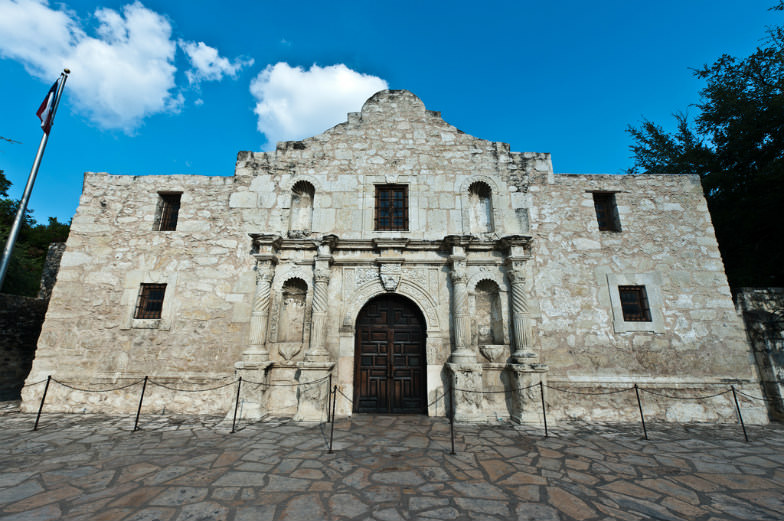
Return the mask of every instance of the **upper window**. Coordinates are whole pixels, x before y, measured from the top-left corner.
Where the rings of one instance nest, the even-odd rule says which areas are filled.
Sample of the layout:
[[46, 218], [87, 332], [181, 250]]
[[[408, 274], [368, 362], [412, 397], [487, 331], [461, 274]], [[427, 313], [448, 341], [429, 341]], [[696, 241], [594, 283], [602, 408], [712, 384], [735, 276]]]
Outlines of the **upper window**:
[[301, 232], [302, 235], [309, 235], [311, 230], [312, 220], [313, 206], [315, 190], [312, 184], [306, 181], [298, 181], [292, 188], [292, 194], [289, 229], [290, 231]]
[[376, 185], [375, 208], [375, 230], [408, 230], [408, 194], [407, 185]]
[[141, 285], [134, 316], [135, 319], [160, 319], [162, 311], [166, 284], [147, 284], [143, 283]]
[[616, 205], [615, 194], [611, 192], [594, 192], [593, 196], [599, 229], [601, 231], [607, 231], [620, 232], [621, 228]]
[[651, 315], [645, 286], [619, 286], [620, 299], [624, 321], [639, 322], [651, 322]]
[[177, 223], [180, 206], [181, 193], [159, 193], [159, 198], [155, 221], [153, 229], [157, 231], [172, 231], [176, 230]]

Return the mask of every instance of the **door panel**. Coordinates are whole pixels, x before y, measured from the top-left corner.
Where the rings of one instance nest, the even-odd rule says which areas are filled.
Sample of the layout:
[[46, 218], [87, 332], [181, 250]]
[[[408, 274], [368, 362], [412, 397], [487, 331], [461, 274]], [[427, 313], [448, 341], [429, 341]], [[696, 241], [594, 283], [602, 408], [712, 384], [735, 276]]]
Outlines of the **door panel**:
[[426, 413], [425, 393], [425, 338], [424, 321], [418, 309], [408, 300], [396, 295], [385, 295], [371, 300], [361, 311], [357, 320], [355, 360], [355, 387], [354, 412], [399, 413]]

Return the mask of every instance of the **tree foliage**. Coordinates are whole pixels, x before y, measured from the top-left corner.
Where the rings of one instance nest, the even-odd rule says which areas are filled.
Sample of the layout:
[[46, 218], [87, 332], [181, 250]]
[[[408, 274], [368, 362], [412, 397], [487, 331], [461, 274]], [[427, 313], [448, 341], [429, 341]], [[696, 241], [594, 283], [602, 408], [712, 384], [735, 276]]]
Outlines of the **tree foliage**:
[[[699, 112], [691, 124], [686, 114], [676, 114], [676, 131], [669, 133], [651, 121], [643, 120], [639, 127], [628, 126], [627, 131], [635, 142], [630, 146], [635, 164], [628, 173], [653, 173], [698, 174], [701, 178], [729, 281], [733, 289], [744, 286], [784, 286], [784, 245], [782, 227], [782, 213], [784, 209], [784, 27], [768, 29], [767, 37], [751, 56], [740, 59], [725, 54], [713, 63], [694, 71], [707, 84], [700, 92], [700, 101], [696, 106]], [[783, 1], [771, 9], [783, 11]]]
[[[31, 216], [32, 211], [27, 210], [11, 258], [3, 286], [0, 291], [5, 293], [29, 296], [37, 296], [41, 275], [49, 244], [53, 242], [62, 242], [66, 240], [69, 230], [69, 224], [60, 223], [56, 218], [49, 217], [47, 224], [38, 224]], [[20, 202], [8, 198], [8, 188], [12, 185], [0, 169], [0, 241], [4, 247], [17, 212]]]

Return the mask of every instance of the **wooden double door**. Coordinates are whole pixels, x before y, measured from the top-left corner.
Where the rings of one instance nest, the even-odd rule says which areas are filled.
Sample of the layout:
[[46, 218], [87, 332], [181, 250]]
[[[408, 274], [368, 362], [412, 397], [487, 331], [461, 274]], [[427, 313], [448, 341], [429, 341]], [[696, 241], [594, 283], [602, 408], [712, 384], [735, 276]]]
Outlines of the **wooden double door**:
[[425, 332], [425, 323], [421, 313], [411, 301], [398, 295], [382, 295], [369, 301], [359, 313], [356, 326], [354, 405], [354, 412], [367, 413], [426, 413]]

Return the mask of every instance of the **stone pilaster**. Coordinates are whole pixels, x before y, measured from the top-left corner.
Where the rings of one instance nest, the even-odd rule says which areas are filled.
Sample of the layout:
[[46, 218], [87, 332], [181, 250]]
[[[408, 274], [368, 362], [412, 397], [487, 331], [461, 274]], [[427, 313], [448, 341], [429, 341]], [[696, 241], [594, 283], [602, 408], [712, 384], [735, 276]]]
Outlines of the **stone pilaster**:
[[335, 364], [331, 362], [322, 363], [310, 361], [296, 363], [299, 370], [297, 395], [298, 399], [297, 413], [294, 418], [297, 421], [321, 421], [326, 418], [326, 412], [329, 390], [329, 384], [328, 377]]
[[510, 414], [511, 419], [518, 423], [538, 423], [542, 422], [541, 399], [541, 390], [538, 382], [546, 383], [546, 378], [548, 367], [542, 364], [509, 364], [508, 367], [511, 372], [510, 380], [512, 388]]
[[456, 363], [447, 363], [446, 367], [450, 380], [452, 407], [455, 421], [485, 421], [487, 413], [483, 411], [482, 404], [483, 400], [482, 389], [482, 365], [477, 363], [460, 364]]

